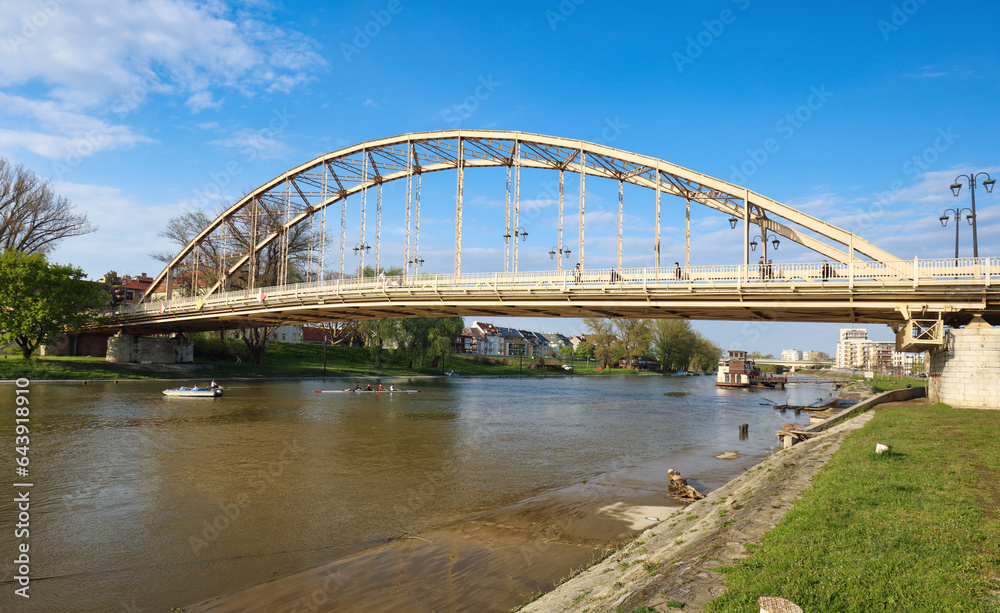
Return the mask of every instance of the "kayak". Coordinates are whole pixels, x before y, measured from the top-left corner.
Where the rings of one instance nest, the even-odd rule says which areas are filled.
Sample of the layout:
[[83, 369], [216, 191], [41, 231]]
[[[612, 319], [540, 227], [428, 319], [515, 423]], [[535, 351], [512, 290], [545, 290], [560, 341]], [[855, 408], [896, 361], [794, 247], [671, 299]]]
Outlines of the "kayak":
[[196, 388], [179, 387], [181, 388], [163, 390], [163, 395], [178, 397], [217, 397], [223, 395], [223, 390], [220, 388]]
[[314, 393], [418, 393], [422, 390], [358, 390], [349, 389], [345, 390], [314, 390]]

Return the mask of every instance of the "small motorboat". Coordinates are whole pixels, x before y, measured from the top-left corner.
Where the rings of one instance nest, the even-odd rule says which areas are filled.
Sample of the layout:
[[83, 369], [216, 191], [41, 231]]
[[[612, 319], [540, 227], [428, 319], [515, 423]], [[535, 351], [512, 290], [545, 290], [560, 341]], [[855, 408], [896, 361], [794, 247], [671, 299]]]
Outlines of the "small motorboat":
[[163, 390], [163, 395], [178, 397], [217, 397], [223, 395], [223, 390], [218, 387], [199, 387], [197, 386], [190, 388], [183, 386], [179, 388]]

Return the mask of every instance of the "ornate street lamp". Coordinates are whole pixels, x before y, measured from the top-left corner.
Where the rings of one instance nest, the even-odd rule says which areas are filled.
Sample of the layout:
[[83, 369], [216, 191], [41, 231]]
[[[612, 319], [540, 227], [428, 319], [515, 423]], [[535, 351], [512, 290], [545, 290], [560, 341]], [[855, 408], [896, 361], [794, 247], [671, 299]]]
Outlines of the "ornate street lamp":
[[513, 249], [514, 259], [514, 272], [517, 272], [518, 265], [517, 264], [517, 255], [518, 251], [517, 247], [518, 239], [519, 236], [523, 242], [528, 235], [527, 231], [522, 227], [519, 227], [514, 230], [513, 235], [509, 233], [504, 234], [505, 241], [509, 241], [512, 237], [514, 240], [514, 245]]
[[[751, 251], [755, 251], [758, 244], [757, 239], [765, 240], [760, 235], [756, 235], [749, 244]], [[781, 242], [776, 238], [772, 238], [771, 242], [774, 249], [777, 250]]]
[[365, 253], [371, 249], [371, 246], [363, 242], [359, 242], [353, 249], [354, 252], [359, 255], [358, 272], [358, 277], [361, 278], [363, 271], [362, 267]]
[[571, 250], [568, 249], [558, 248], [554, 245], [550, 251], [549, 250], [550, 259], [554, 259], [557, 253], [561, 255], [565, 255], [566, 258], [570, 258]]
[[[978, 259], [978, 246], [975, 201], [975, 190], [977, 176], [984, 175], [988, 178], [982, 181], [982, 185], [986, 188], [987, 193], [991, 193], [995, 182], [987, 172], [981, 172], [958, 175], [955, 181], [950, 187], [955, 197], [959, 195], [960, 190], [962, 186], [961, 179], [965, 178], [969, 184], [971, 195], [971, 214], [969, 219], [973, 229], [973, 254], [974, 258]], [[956, 247], [956, 259], [957, 257], [957, 245]]]
[[729, 220], [728, 220], [731, 226], [731, 229], [735, 229], [737, 224], [740, 220], [734, 216], [735, 217], [730, 217]]
[[942, 227], [946, 227], [951, 213], [955, 218], [956, 237], [955, 242], [955, 266], [958, 266], [959, 250], [959, 231], [961, 216], [962, 212], [968, 212], [967, 219], [969, 224], [973, 226], [975, 232], [975, 215], [973, 210], [968, 208], [959, 208], [955, 209], [949, 208], [942, 215], [939, 219], [941, 221]]

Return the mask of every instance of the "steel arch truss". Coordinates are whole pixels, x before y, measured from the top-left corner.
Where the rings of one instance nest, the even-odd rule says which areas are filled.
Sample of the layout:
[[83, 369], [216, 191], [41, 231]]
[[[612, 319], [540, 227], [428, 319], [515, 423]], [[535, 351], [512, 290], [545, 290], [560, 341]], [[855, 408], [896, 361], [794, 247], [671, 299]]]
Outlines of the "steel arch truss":
[[[167, 287], [167, 297], [180, 278], [187, 278], [194, 293], [209, 294], [235, 287], [242, 289], [288, 283], [289, 246], [300, 240], [310, 270], [322, 262], [325, 240], [306, 230], [314, 227], [318, 214], [358, 193], [364, 203], [367, 189], [396, 179], [411, 181], [422, 173], [458, 169], [455, 270], [460, 273], [462, 173], [472, 167], [524, 167], [581, 173], [581, 182], [586, 175], [626, 182], [696, 202], [743, 221], [745, 237], [750, 234], [750, 224], [798, 243], [835, 261], [846, 262], [862, 257], [889, 265], [899, 259], [856, 235], [745, 188], [656, 158], [583, 141], [521, 132], [477, 130], [450, 130], [434, 132], [414, 133], [366, 142], [320, 156], [271, 180], [239, 200], [212, 221], [180, 251], [158, 275], [144, 299], [158, 287]], [[341, 262], [344, 256], [344, 226], [341, 220]], [[272, 253], [263, 270], [262, 254]], [[362, 224], [361, 248], [365, 230]]]

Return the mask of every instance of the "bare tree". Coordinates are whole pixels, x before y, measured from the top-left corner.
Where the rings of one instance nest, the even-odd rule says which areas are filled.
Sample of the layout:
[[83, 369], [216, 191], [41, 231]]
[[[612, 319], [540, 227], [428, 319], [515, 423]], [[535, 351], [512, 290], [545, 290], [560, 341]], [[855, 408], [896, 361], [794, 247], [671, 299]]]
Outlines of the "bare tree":
[[13, 167], [5, 157], [0, 157], [0, 251], [17, 251], [27, 253], [48, 253], [64, 238], [78, 236], [94, 232], [97, 228], [91, 225], [85, 214], [73, 213], [74, 206], [66, 197], [57, 195], [48, 182], [20, 165]]

